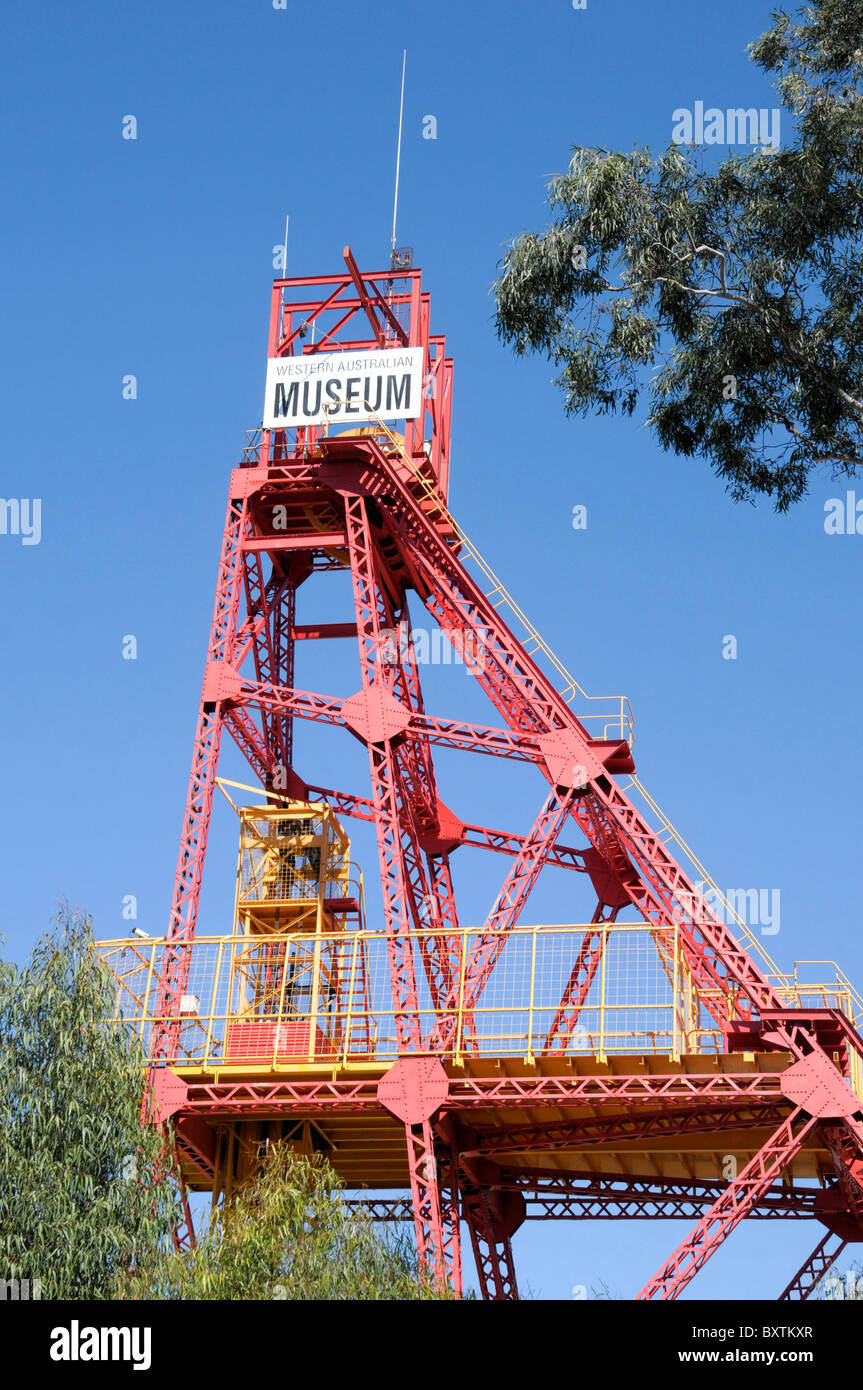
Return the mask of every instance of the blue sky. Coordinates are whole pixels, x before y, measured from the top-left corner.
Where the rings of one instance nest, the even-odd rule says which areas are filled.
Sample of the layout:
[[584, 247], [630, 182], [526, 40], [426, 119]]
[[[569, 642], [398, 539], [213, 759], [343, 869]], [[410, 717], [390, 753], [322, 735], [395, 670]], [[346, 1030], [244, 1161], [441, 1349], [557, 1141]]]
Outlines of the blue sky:
[[[860, 833], [858, 713], [861, 669], [856, 609], [863, 537], [825, 535], [824, 502], [848, 489], [824, 476], [789, 516], [731, 502], [704, 464], [662, 454], [641, 421], [566, 421], [546, 363], [514, 360], [495, 338], [489, 289], [508, 238], [544, 223], [544, 185], [577, 143], [618, 148], [667, 144], [676, 107], [777, 104], [744, 48], [769, 22], [767, 5], [680, 6], [672, 0], [505, 3], [358, 6], [213, 0], [208, 6], [98, 3], [85, 6], [8, 6], [0, 74], [4, 215], [0, 229], [3, 319], [1, 496], [42, 499], [41, 544], [0, 534], [3, 744], [1, 929], [13, 957], [23, 959], [62, 896], [93, 913], [99, 936], [123, 935], [122, 897], [136, 894], [141, 926], [161, 934], [167, 917], [230, 469], [261, 409], [272, 254], [290, 212], [289, 274], [333, 271], [348, 241], [362, 267], [380, 269], [388, 257], [401, 48], [408, 48], [399, 241], [412, 244], [455, 365], [451, 507], [587, 691], [625, 691], [635, 709], [638, 774], [723, 886], [781, 889], [781, 931], [766, 943], [784, 969], [798, 959], [833, 957], [859, 984], [863, 968], [852, 889]], [[630, 1298], [686, 1230], [674, 1224], [527, 1225], [515, 1240], [522, 1278], [537, 1296], [562, 1298], [601, 1281]], [[755, 1223], [736, 1232], [687, 1292], [693, 1297], [773, 1298], [820, 1236], [810, 1226]], [[466, 818], [526, 829], [539, 802], [502, 789], [491, 770], [450, 760], [446, 796]], [[214, 828], [202, 913], [209, 930], [222, 931], [234, 877], [235, 829], [226, 819]], [[313, 729], [302, 749], [308, 779], [364, 791], [362, 750], [329, 752]], [[472, 911], [482, 914], [506, 863], [489, 855], [464, 886]], [[453, 710], [432, 672], [430, 706]], [[137, 636], [138, 660], [121, 659], [124, 634]], [[122, 400], [122, 377], [137, 376], [138, 400]], [[588, 507], [588, 529], [572, 530], [574, 505]], [[738, 659], [721, 658], [725, 634], [738, 637]], [[136, 115], [138, 139], [120, 138], [125, 115]], [[310, 667], [309, 689], [337, 690]], [[438, 138], [422, 139], [423, 117], [432, 114]]]

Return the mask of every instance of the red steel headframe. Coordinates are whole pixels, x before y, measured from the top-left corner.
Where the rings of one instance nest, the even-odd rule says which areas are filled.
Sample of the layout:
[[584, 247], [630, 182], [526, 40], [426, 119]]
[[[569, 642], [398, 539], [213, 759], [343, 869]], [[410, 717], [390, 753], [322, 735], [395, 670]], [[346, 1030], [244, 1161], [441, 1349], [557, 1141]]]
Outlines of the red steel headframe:
[[[577, 1103], [586, 1078], [548, 1066], [564, 1053], [599, 966], [604, 932], [626, 904], [638, 909], [666, 960], [674, 937], [705, 1007], [733, 1046], [790, 1053], [789, 1081], [727, 1073], [673, 1090], [680, 1078], [616, 1077], [590, 1104], [626, 1104], [641, 1136], [750, 1125], [768, 1135], [738, 1179], [702, 1194], [697, 1225], [641, 1296], [675, 1298], [740, 1219], [771, 1208], [783, 1171], [816, 1129], [833, 1156], [844, 1215], [843, 1240], [863, 1235], [863, 1137], [859, 1099], [826, 1053], [810, 1018], [788, 1009], [760, 968], [703, 898], [615, 778], [632, 767], [626, 741], [593, 738], [466, 569], [448, 507], [452, 368], [443, 337], [431, 333], [429, 300], [417, 268], [361, 273], [347, 247], [344, 273], [274, 282], [268, 343], [270, 358], [402, 347], [422, 349], [422, 413], [386, 431], [370, 426], [341, 432], [327, 424], [266, 431], [232, 475], [159, 1000], [155, 1070], [175, 1060], [191, 942], [194, 938], [222, 733], [227, 730], [264, 788], [294, 799], [316, 799], [375, 825], [400, 1059], [374, 1091], [365, 1083], [255, 1083], [190, 1087], [184, 1102], [189, 1114], [322, 1114], [320, 1107], [380, 1107], [403, 1123], [420, 1258], [431, 1274], [461, 1284], [460, 1223], [466, 1223], [485, 1297], [517, 1297], [511, 1240], [525, 1213], [525, 1192], [506, 1170], [506, 1150], [580, 1149], [591, 1142], [590, 1126], [524, 1126], [517, 1107], [541, 1102], [554, 1086], [555, 1104]], [[474, 1046], [472, 1016], [542, 868], [552, 863], [588, 875], [596, 891], [595, 932], [586, 933], [545, 1042], [546, 1067], [516, 1089], [477, 1089], [447, 1072], [459, 1013], [467, 1052]], [[546, 788], [527, 836], [462, 823], [439, 798], [433, 748], [453, 748], [535, 765]], [[409, 592], [447, 632], [498, 713], [497, 727], [441, 718], [426, 711], [410, 640], [386, 661], [380, 657], [394, 630], [409, 633]], [[316, 786], [295, 768], [293, 730], [297, 717], [345, 728], [368, 749], [371, 796]], [[461, 961], [450, 856], [462, 845], [480, 846], [511, 858], [499, 894], [465, 961]], [[358, 640], [358, 686], [344, 697], [299, 690], [294, 678], [295, 642], [339, 636]], [[319, 570], [348, 566], [355, 600], [352, 622], [296, 626], [296, 590]], [[515, 1108], [501, 1148], [470, 1127], [473, 1106]], [[656, 1179], [649, 1196], [679, 1212], [680, 1184]], [[420, 997], [431, 997], [437, 1021], [424, 1035]], [[580, 850], [564, 843], [573, 822], [586, 841]], [[617, 1113], [602, 1122], [625, 1139]]]

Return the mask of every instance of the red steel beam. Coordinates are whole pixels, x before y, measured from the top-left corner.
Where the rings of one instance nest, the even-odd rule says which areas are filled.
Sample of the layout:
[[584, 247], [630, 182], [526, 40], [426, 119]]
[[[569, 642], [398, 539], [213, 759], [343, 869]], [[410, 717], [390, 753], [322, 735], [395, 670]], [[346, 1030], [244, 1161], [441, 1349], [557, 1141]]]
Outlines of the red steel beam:
[[357, 626], [355, 622], [344, 622], [340, 623], [295, 624], [291, 631], [294, 640], [312, 640], [350, 638], [357, 636]]
[[[572, 1215], [579, 1215], [579, 1202], [585, 1215], [599, 1208], [617, 1209], [620, 1216], [628, 1214], [643, 1218], [654, 1214], [676, 1219], [684, 1215], [684, 1205], [696, 1219], [725, 1192], [728, 1185], [727, 1181], [700, 1179], [672, 1179], [650, 1176], [603, 1174], [588, 1172], [550, 1175], [542, 1169], [533, 1173], [520, 1171], [502, 1176], [501, 1185], [520, 1190], [528, 1203], [564, 1201], [572, 1204]], [[779, 1181], [765, 1191], [750, 1215], [763, 1219], [796, 1218], [810, 1220], [818, 1216], [818, 1200], [823, 1188], [791, 1186]]]
[[[522, 851], [526, 837], [512, 832], [485, 827], [470, 823], [462, 823], [459, 835], [459, 843], [492, 851], [513, 857]], [[369, 798], [311, 784], [306, 784], [310, 799], [326, 800], [340, 814], [367, 821], [374, 821], [374, 804]], [[559, 867], [586, 873], [587, 869], [583, 861], [585, 851], [558, 843], [550, 849], [545, 861], [547, 866]], [[351, 635], [355, 635], [355, 628], [351, 625]]]
[[348, 542], [344, 531], [331, 532], [311, 532], [291, 535], [286, 533], [280, 533], [259, 537], [248, 538], [243, 541], [242, 548], [245, 553], [261, 552], [273, 553], [335, 548], [344, 548]]
[[[696, 1219], [724, 1193], [727, 1183], [715, 1180], [646, 1178], [588, 1173], [563, 1176], [543, 1173], [503, 1175], [496, 1188], [521, 1192], [526, 1202], [525, 1220], [582, 1219]], [[816, 1217], [817, 1188], [788, 1187], [782, 1182], [767, 1190], [750, 1214], [750, 1219], [766, 1220], [789, 1219], [811, 1220]], [[359, 1198], [345, 1198], [347, 1210], [360, 1212], [370, 1219], [382, 1221], [412, 1221], [413, 1207], [409, 1197], [385, 1198], [369, 1195]], [[803, 1268], [814, 1272], [818, 1254], [833, 1238], [829, 1234]], [[817, 1282], [831, 1265], [818, 1264]], [[841, 1242], [830, 1263], [840, 1254], [846, 1242]], [[809, 1295], [785, 1293], [783, 1297], [805, 1297]]]
[[[451, 1111], [570, 1105], [665, 1105], [672, 1109], [682, 1102], [714, 1102], [722, 1099], [783, 1102], [780, 1073], [721, 1073], [702, 1075], [683, 1073], [674, 1075], [542, 1076], [451, 1077], [445, 1109]], [[215, 1115], [254, 1113], [261, 1118], [294, 1111], [317, 1115], [341, 1106], [345, 1113], [383, 1112], [377, 1096], [377, 1079], [281, 1078], [265, 1081], [229, 1080], [223, 1075], [219, 1081], [190, 1080], [182, 1111], [202, 1111]]]
[[744, 1105], [730, 1101], [722, 1106], [684, 1108], [679, 1104], [673, 1108], [620, 1115], [591, 1117], [575, 1122], [558, 1122], [532, 1126], [507, 1126], [497, 1130], [478, 1132], [476, 1146], [466, 1151], [484, 1155], [575, 1150], [597, 1145], [634, 1143], [657, 1138], [684, 1137], [690, 1134], [723, 1132], [734, 1129], [775, 1128], [784, 1117], [789, 1105]]
[[343, 252], [345, 261], [362, 306], [366, 313], [379, 346], [384, 344], [384, 328], [375, 315], [374, 310], [379, 309], [387, 326], [404, 346], [408, 341], [408, 335], [377, 288], [373, 283], [373, 295], [369, 294], [364, 277], [359, 270], [349, 246], [345, 246]]

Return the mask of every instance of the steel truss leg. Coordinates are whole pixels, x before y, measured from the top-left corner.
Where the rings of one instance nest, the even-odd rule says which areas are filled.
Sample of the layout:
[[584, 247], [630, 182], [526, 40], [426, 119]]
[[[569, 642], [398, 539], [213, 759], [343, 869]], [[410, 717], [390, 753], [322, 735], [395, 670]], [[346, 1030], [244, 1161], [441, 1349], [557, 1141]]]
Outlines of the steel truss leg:
[[410, 1179], [420, 1270], [441, 1283], [452, 1283], [455, 1263], [459, 1264], [459, 1236], [456, 1187], [450, 1175], [446, 1200], [443, 1202], [431, 1121], [425, 1120], [420, 1123], [405, 1125]]
[[[416, 980], [412, 948], [410, 906], [411, 894], [402, 827], [401, 781], [391, 740], [368, 744], [378, 844], [384, 911], [399, 1051], [413, 1051], [421, 1039]], [[387, 683], [380, 660], [382, 649], [381, 627], [374, 573], [373, 544], [363, 498], [347, 497], [344, 505], [354, 592], [363, 690], [368, 694]]]
[[[160, 1021], [155, 1029], [151, 1047], [153, 1059], [174, 1055], [179, 1034], [177, 999], [184, 989], [189, 966], [189, 954], [178, 944], [194, 937], [223, 723], [221, 705], [206, 708], [202, 698], [196, 733], [166, 948], [162, 968], [156, 1011]], [[231, 660], [236, 637], [242, 577], [242, 539], [248, 527], [246, 503], [230, 501], [227, 512], [208, 652], [208, 663]]]
[[439, 1169], [441, 1188], [441, 1205], [446, 1269], [455, 1295], [461, 1297], [463, 1290], [463, 1273], [462, 1269], [460, 1191], [459, 1186], [458, 1153], [453, 1146], [449, 1146], [445, 1164]]
[[846, 1247], [847, 1241], [829, 1231], [823, 1238], [779, 1296], [779, 1300], [807, 1300]]
[[495, 1237], [494, 1224], [485, 1190], [480, 1189], [464, 1199], [464, 1214], [469, 1230], [483, 1300], [491, 1301], [518, 1300], [518, 1292], [511, 1241], [508, 1236], [501, 1239]]
[[180, 1195], [182, 1214], [172, 1233], [172, 1239], [175, 1250], [192, 1249], [196, 1243], [194, 1228], [188, 1196], [188, 1190], [181, 1170], [176, 1162], [177, 1150], [171, 1135], [170, 1126], [161, 1121], [153, 1085], [154, 1072], [152, 1067], [146, 1075], [140, 1110], [140, 1122], [142, 1126], [157, 1127], [159, 1132], [159, 1145], [153, 1172], [153, 1183], [164, 1183], [176, 1176]]
[[[420, 863], [408, 877], [415, 890], [411, 904], [430, 990], [435, 1008], [441, 1008], [461, 973], [459, 926], [448, 855], [425, 855], [425, 874]], [[410, 839], [415, 860], [420, 832], [437, 829], [439, 816], [436, 778], [430, 744], [423, 740], [409, 740], [396, 750], [396, 759], [406, 792], [405, 805], [412, 827]], [[384, 596], [379, 600], [388, 624], [397, 634], [394, 691], [408, 708], [421, 714], [425, 711], [407, 600], [403, 592], [397, 609], [392, 608]], [[422, 898], [421, 904], [416, 901], [418, 893]]]
[[748, 1215], [766, 1190], [799, 1151], [808, 1135], [818, 1121], [797, 1108], [783, 1123], [739, 1175], [726, 1189], [653, 1279], [643, 1289], [637, 1298], [644, 1300], [656, 1298], [666, 1300], [676, 1299], [706, 1261], [742, 1219]]
[[187, 1188], [184, 1180], [180, 1174], [179, 1183], [183, 1213], [183, 1220], [174, 1232], [174, 1241], [175, 1249], [180, 1250], [194, 1248], [196, 1241]]
[[[273, 683], [285, 688], [294, 688], [295, 646], [293, 635], [296, 610], [296, 584], [287, 582], [278, 597], [272, 612], [272, 641], [274, 672]], [[293, 719], [291, 715], [280, 712], [271, 714], [270, 748], [277, 753], [280, 762], [286, 770], [293, 770]]]
[[426, 855], [426, 860], [431, 890], [435, 900], [436, 921], [447, 934], [442, 940], [438, 953], [440, 970], [444, 978], [444, 988], [440, 993], [441, 1005], [459, 977], [461, 961], [458, 915], [448, 853], [438, 856]]
[[[396, 635], [392, 657], [394, 694], [412, 711], [422, 714], [425, 710], [418, 667], [416, 662], [411, 623], [406, 597], [402, 596], [398, 609], [393, 607], [384, 593], [382, 583], [377, 584], [381, 618]], [[412, 808], [418, 821], [422, 821], [426, 829], [436, 825], [438, 816], [436, 781], [430, 745], [423, 739], [411, 739], [399, 750], [405, 754], [412, 791]]]
[[[438, 809], [433, 763], [427, 743], [410, 740], [390, 752], [394, 771], [390, 776], [396, 807], [392, 834], [387, 840], [387, 861], [401, 876], [401, 891], [393, 895], [409, 910], [434, 1007], [439, 1008], [452, 991], [454, 972], [458, 970], [458, 939], [448, 935], [458, 925], [448, 859], [422, 858], [419, 835], [437, 825]], [[406, 599], [402, 596], [398, 609], [394, 609], [378, 578], [378, 557], [363, 500], [349, 497], [346, 502], [346, 521], [353, 574], [364, 689], [386, 684], [409, 709], [420, 712], [424, 709], [418, 669], [415, 661]], [[385, 760], [372, 752], [372, 768], [378, 779], [377, 794], [386, 801]], [[404, 984], [410, 950], [410, 940], [392, 946]], [[384, 662], [383, 633], [396, 634], [395, 652]], [[413, 1031], [404, 1021], [403, 1030], [413, 1038]], [[390, 853], [390, 841], [397, 849]]]

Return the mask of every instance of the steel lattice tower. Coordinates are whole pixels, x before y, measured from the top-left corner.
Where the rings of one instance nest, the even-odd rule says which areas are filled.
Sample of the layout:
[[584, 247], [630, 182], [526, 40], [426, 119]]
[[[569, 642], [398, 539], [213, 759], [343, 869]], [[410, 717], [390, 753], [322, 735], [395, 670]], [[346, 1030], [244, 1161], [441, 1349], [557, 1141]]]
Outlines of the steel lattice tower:
[[[149, 1051], [156, 1119], [173, 1118], [185, 1184], [228, 1197], [267, 1138], [287, 1138], [302, 1150], [323, 1149], [372, 1217], [413, 1220], [423, 1266], [461, 1288], [461, 1234], [467, 1229], [484, 1297], [517, 1298], [511, 1239], [525, 1218], [691, 1218], [694, 1228], [639, 1297], [674, 1299], [743, 1218], [818, 1218], [827, 1233], [781, 1296], [805, 1298], [847, 1242], [863, 1239], [863, 1136], [858, 998], [845, 979], [807, 987], [780, 973], [743, 925], [732, 929], [705, 892], [706, 875], [634, 776], [627, 703], [590, 701], [552, 654], [448, 511], [452, 368], [416, 269], [397, 260], [392, 270], [362, 275], [347, 247], [343, 273], [274, 282], [268, 348], [286, 424], [264, 421], [232, 475], [169, 930], [162, 941], [103, 944], [118, 979], [118, 1015], [139, 1027]], [[265, 803], [243, 809], [237, 896], [231, 937], [203, 937], [196, 926], [223, 733], [244, 754]], [[526, 836], [465, 821], [440, 799], [433, 752], [440, 747], [520, 762], [536, 769], [536, 816]], [[481, 726], [426, 712], [407, 596], [424, 607], [489, 699], [495, 723]], [[371, 794], [317, 786], [294, 761], [294, 720], [337, 726], [368, 748]], [[476, 847], [506, 857], [509, 866], [487, 920], [467, 928], [458, 917], [452, 862]], [[593, 901], [576, 925], [526, 927], [521, 917], [540, 872], [549, 867], [580, 875]], [[357, 684], [337, 696], [297, 688], [294, 650], [308, 641], [355, 643]], [[369, 821], [377, 834], [382, 920], [369, 927], [340, 817]], [[297, 623], [296, 602], [329, 570], [350, 571], [354, 607], [340, 623]], [[337, 351], [349, 375], [345, 392], [320, 393]], [[411, 368], [381, 387], [380, 365], [402, 361]], [[402, 1187], [410, 1198], [374, 1195]]]

